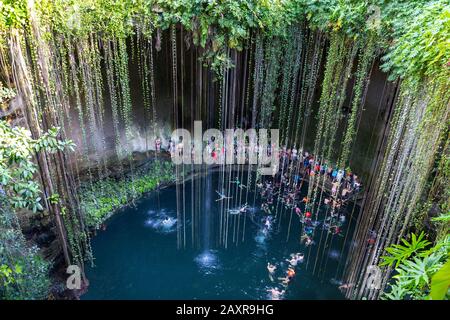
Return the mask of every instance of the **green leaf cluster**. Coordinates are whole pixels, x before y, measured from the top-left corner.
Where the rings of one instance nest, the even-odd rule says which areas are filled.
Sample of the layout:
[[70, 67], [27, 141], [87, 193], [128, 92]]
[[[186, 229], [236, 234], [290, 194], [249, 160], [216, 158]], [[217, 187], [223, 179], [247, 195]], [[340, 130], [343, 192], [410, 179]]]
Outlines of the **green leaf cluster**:
[[383, 299], [396, 300], [410, 299], [417, 300], [431, 299], [436, 300], [448, 299], [448, 290], [450, 283], [450, 277], [448, 271], [450, 247], [450, 236], [428, 249], [426, 249], [431, 243], [424, 239], [424, 235], [422, 232], [418, 237], [414, 234], [411, 235], [411, 242], [402, 239], [403, 244], [393, 245], [385, 250], [391, 255], [382, 257], [383, 261], [379, 266], [395, 266], [395, 274], [392, 278], [389, 291], [383, 294]]
[[35, 180], [35, 176], [37, 172], [37, 166], [33, 158], [43, 151], [53, 153], [67, 149], [72, 150], [75, 146], [71, 140], [58, 140], [59, 128], [52, 128], [37, 139], [33, 139], [30, 132], [22, 127], [11, 127], [5, 120], [0, 120], [0, 193], [7, 196], [10, 205], [14, 208], [27, 208], [34, 212], [43, 210], [40, 193], [40, 186]]
[[[247, 45], [252, 33], [259, 33], [269, 38], [275, 36], [284, 37], [289, 34], [289, 26], [307, 20], [310, 29], [319, 29], [327, 33], [339, 31], [352, 38], [365, 37], [374, 32], [379, 34], [378, 46], [387, 50], [383, 68], [391, 72], [392, 78], [410, 76], [434, 75], [440, 72], [449, 59], [450, 8], [447, 0], [320, 0], [129, 0], [35, 0], [36, 8], [41, 25], [46, 27], [42, 31], [53, 37], [59, 34], [65, 37], [78, 38], [86, 38], [95, 33], [104, 39], [126, 38], [133, 35], [137, 29], [150, 36], [157, 28], [165, 29], [174, 24], [179, 24], [192, 33], [193, 42], [206, 49], [205, 61], [216, 70], [221, 70], [219, 66], [229, 66], [225, 53], [226, 48], [241, 50]], [[0, 3], [0, 32], [7, 33], [11, 28], [26, 29], [30, 14], [26, 0], [5, 0]]]
[[12, 300], [10, 299], [24, 300], [45, 299], [48, 295], [50, 283], [49, 276], [49, 270], [50, 264], [41, 257], [36, 246], [28, 246], [19, 227], [16, 214], [10, 206], [8, 201], [5, 196], [0, 195], [0, 300]]
[[139, 170], [131, 176], [126, 176], [119, 178], [109, 178], [95, 182], [91, 185], [87, 185], [81, 188], [80, 195], [81, 205], [86, 217], [86, 222], [89, 227], [97, 228], [118, 209], [128, 204], [147, 193], [156, 189], [160, 184], [174, 182], [174, 169], [171, 162], [155, 161], [149, 168]]

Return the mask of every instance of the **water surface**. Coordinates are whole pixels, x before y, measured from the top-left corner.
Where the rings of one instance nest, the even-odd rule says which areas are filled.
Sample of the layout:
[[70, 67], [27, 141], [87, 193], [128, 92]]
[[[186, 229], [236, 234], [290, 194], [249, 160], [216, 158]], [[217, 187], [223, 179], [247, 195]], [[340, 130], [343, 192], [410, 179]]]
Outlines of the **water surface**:
[[[343, 299], [337, 287], [336, 272], [337, 265], [341, 271], [345, 260], [341, 256], [344, 237], [328, 235], [328, 247], [317, 254], [318, 243], [322, 234], [322, 242], [327, 236], [327, 231], [321, 232], [321, 226], [317, 227], [314, 238], [317, 243], [310, 249], [299, 243], [301, 224], [295, 213], [291, 221], [291, 234], [287, 242], [287, 230], [291, 211], [286, 211], [276, 220], [270, 232], [264, 232], [263, 220], [265, 215], [260, 209], [260, 200], [256, 200], [254, 208], [241, 216], [241, 230], [238, 236], [245, 241], [236, 245], [232, 241], [233, 231], [231, 226], [228, 249], [213, 244], [206, 247], [193, 248], [188, 244], [185, 249], [177, 249], [176, 198], [176, 187], [172, 186], [159, 192], [154, 193], [138, 201], [135, 207], [125, 208], [108, 221], [106, 230], [98, 232], [92, 241], [96, 267], [87, 269], [87, 276], [90, 282], [89, 290], [81, 299], [269, 299], [267, 289], [275, 287], [282, 289], [277, 279], [273, 282], [269, 279], [266, 267], [268, 262], [277, 265], [277, 273], [275, 278], [284, 276], [288, 266], [286, 260], [291, 253], [302, 252], [305, 256], [304, 262], [296, 267], [296, 275], [287, 288], [283, 299]], [[213, 189], [210, 219], [215, 222], [219, 212], [219, 202], [213, 201], [218, 197]], [[190, 217], [190, 196], [186, 196], [186, 217]], [[212, 227], [207, 238], [218, 239], [218, 232]], [[246, 218], [246, 230], [242, 233], [242, 220]], [[185, 192], [190, 195], [190, 183], [186, 183]], [[347, 239], [346, 248], [350, 245]], [[345, 225], [343, 235], [347, 231]]]

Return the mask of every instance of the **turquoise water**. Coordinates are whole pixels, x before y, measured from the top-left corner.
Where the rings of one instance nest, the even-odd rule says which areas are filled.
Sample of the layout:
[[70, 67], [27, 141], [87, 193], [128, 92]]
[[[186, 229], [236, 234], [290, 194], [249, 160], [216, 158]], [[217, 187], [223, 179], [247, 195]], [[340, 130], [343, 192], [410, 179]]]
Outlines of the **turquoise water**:
[[[293, 215], [290, 240], [286, 242], [287, 228], [290, 217], [289, 211], [282, 214], [280, 220], [276, 220], [271, 231], [265, 234], [263, 225], [264, 213], [258, 209], [261, 200], [256, 199], [255, 208], [240, 216], [246, 220], [245, 241], [236, 245], [230, 241], [227, 250], [214, 244], [198, 249], [193, 248], [177, 249], [176, 214], [176, 188], [172, 186], [144, 198], [137, 202], [135, 207], [125, 208], [108, 221], [106, 230], [99, 231], [92, 241], [96, 267], [87, 269], [87, 276], [90, 282], [89, 290], [81, 299], [269, 299], [267, 289], [276, 287], [282, 289], [277, 279], [273, 282], [269, 278], [266, 266], [268, 262], [278, 265], [275, 278], [284, 276], [288, 266], [286, 260], [291, 253], [302, 252], [305, 256], [304, 262], [296, 267], [296, 275], [287, 288], [283, 299], [343, 299], [335, 279], [338, 263], [341, 271], [345, 262], [340, 255], [344, 237], [335, 236], [328, 247], [317, 255], [317, 250], [321, 230], [318, 226], [314, 239], [318, 243], [311, 247], [311, 251], [299, 242], [301, 224], [297, 216]], [[214, 201], [217, 196], [213, 190], [209, 219], [215, 223], [219, 214], [219, 202]], [[186, 200], [186, 216], [190, 217], [190, 196]], [[217, 239], [217, 231], [212, 227], [208, 238]], [[190, 194], [190, 183], [186, 183], [186, 193]], [[311, 274], [316, 263], [315, 275]], [[168, 218], [165, 226], [162, 221]], [[348, 230], [345, 224], [343, 232]], [[326, 238], [326, 230], [322, 235]]]

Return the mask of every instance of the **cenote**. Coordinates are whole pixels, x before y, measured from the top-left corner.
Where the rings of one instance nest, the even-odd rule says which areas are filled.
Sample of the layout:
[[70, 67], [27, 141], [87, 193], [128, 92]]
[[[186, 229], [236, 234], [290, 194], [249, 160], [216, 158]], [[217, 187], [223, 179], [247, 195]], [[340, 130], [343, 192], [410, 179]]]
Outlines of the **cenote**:
[[376, 300], [448, 300], [450, 236], [450, 138], [450, 9], [448, 0], [326, 0], [0, 0], [0, 300], [202, 299], [299, 300], [309, 299]]
[[[299, 246], [299, 238], [301, 223], [295, 213], [292, 222], [290, 236], [287, 240], [287, 231], [291, 210], [281, 210], [268, 233], [264, 233], [264, 212], [260, 209], [261, 199], [256, 196], [255, 205], [235, 219], [240, 219], [240, 230], [236, 229], [237, 222], [230, 219], [230, 242], [226, 249], [219, 245], [219, 228], [220, 202], [213, 201], [210, 211], [201, 213], [199, 241], [200, 246], [196, 249], [189, 245], [184, 249], [177, 249], [176, 228], [177, 230], [176, 186], [171, 186], [139, 199], [135, 205], [123, 209], [107, 221], [105, 230], [99, 231], [92, 244], [95, 255], [95, 267], [87, 269], [87, 276], [90, 280], [89, 290], [81, 299], [270, 299], [267, 289], [281, 286], [278, 277], [282, 277], [289, 266], [287, 260], [291, 253], [301, 252], [305, 254], [305, 260], [296, 267], [296, 275], [286, 291], [284, 299], [343, 299], [335, 278], [342, 270], [349, 242], [343, 251], [344, 236], [338, 236], [328, 239], [327, 246], [317, 253], [317, 246], [310, 251], [304, 246]], [[273, 282], [269, 278], [266, 266], [268, 262], [278, 267]], [[319, 224], [314, 238], [318, 244], [322, 232], [324, 242], [326, 232]], [[185, 192], [190, 194], [193, 180], [186, 182]], [[220, 173], [213, 173], [212, 184], [217, 185]], [[350, 227], [347, 222], [343, 228], [343, 235], [354, 225], [355, 217]], [[187, 217], [191, 216], [191, 203], [186, 201]], [[319, 221], [325, 218], [326, 208], [322, 208]], [[192, 228], [192, 221], [188, 217], [185, 228]], [[212, 189], [211, 199], [215, 199], [219, 196]], [[306, 195], [308, 185], [303, 185], [302, 193]], [[350, 218], [352, 206], [348, 206], [347, 213]], [[168, 218], [172, 221], [165, 226], [163, 221]], [[234, 237], [238, 239], [233, 244], [233, 225], [235, 228]], [[317, 266], [313, 274], [314, 262]], [[253, 200], [253, 191], [249, 195]], [[245, 219], [245, 232], [243, 229]]]

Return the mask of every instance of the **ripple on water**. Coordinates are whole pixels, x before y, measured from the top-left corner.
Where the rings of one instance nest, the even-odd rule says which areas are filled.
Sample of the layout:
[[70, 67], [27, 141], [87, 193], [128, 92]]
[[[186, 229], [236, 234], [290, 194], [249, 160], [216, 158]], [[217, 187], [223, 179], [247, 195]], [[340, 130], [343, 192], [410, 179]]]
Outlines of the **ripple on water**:
[[203, 252], [194, 259], [194, 260], [197, 264], [199, 267], [201, 272], [205, 274], [213, 274], [219, 270], [220, 268], [220, 263], [216, 253], [217, 252], [212, 250], [208, 250]]
[[335, 260], [339, 260], [341, 257], [341, 255], [339, 251], [334, 249], [331, 249], [328, 254], [329, 258]]
[[177, 219], [173, 217], [173, 212], [170, 212], [164, 209], [158, 211], [154, 210], [148, 211], [149, 218], [145, 221], [146, 226], [147, 226], [160, 233], [166, 233], [164, 234], [171, 233], [176, 231], [176, 227]]

